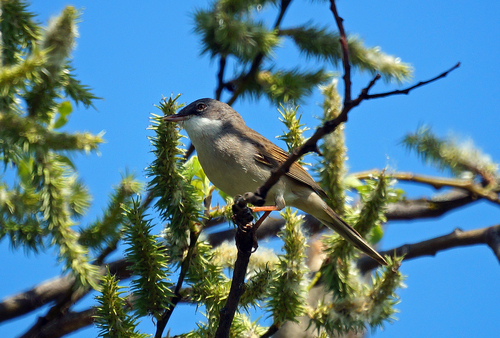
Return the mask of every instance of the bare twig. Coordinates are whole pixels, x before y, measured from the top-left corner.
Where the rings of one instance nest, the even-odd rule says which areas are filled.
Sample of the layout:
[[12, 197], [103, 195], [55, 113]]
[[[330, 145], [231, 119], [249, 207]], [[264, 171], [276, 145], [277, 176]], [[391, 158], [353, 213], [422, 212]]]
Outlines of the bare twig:
[[181, 269], [177, 283], [174, 293], [174, 297], [170, 301], [170, 306], [166, 309], [161, 318], [158, 322], [156, 331], [155, 338], [161, 338], [164, 330], [177, 304], [182, 298], [180, 291], [185, 278], [186, 274], [191, 263], [191, 260], [195, 251], [197, 241], [201, 232], [190, 231], [190, 245], [187, 254], [182, 263]]
[[345, 95], [343, 108], [339, 115], [335, 118], [326, 122], [320, 127], [316, 131], [304, 144], [293, 151], [288, 158], [278, 169], [274, 170], [268, 180], [254, 193], [247, 193], [245, 196], [247, 202], [257, 205], [264, 205], [268, 191], [277, 183], [281, 176], [288, 172], [292, 164], [305, 154], [317, 149], [317, 142], [325, 135], [332, 132], [342, 123], [347, 121], [348, 112], [362, 102], [368, 94], [369, 91], [380, 77], [379, 75], [375, 76], [373, 80], [363, 89], [358, 97], [354, 100], [351, 99], [351, 82], [350, 78], [351, 74], [346, 34], [343, 25], [343, 19], [339, 17], [334, 0], [331, 0], [331, 9], [334, 15], [340, 34], [340, 41], [342, 49], [344, 74]]
[[[406, 244], [396, 248], [380, 252], [381, 255], [400, 256], [404, 256], [405, 260], [411, 259], [424, 256], [434, 256], [437, 252], [457, 247], [481, 244], [487, 244], [493, 251], [498, 260], [500, 261], [500, 225], [496, 225], [491, 227], [467, 231], [463, 231], [457, 228], [450, 234], [413, 244]], [[358, 262], [358, 267], [363, 274], [377, 267], [378, 263], [372, 260], [368, 257], [364, 256]]]
[[222, 99], [221, 98], [222, 92], [225, 86], [224, 81], [224, 75], [226, 63], [226, 55], [221, 55], [219, 65], [219, 70], [217, 78], [218, 82], [218, 85], [215, 94], [215, 98], [218, 100]]
[[184, 153], [184, 158], [185, 160], [189, 159], [189, 158], [193, 153], [195, 149], [193, 144], [192, 143], [188, 146], [188, 150], [187, 148], [185, 155]]
[[351, 100], [351, 68], [349, 60], [349, 55], [347, 37], [346, 33], [343, 26], [343, 19], [339, 15], [336, 7], [335, 0], [330, 0], [330, 8], [334, 16], [337, 26], [339, 30], [340, 37], [340, 41], [342, 52], [342, 61], [344, 72], [343, 81], [344, 79], [344, 106], [348, 105]]
[[460, 66], [461, 64], [459, 61], [458, 63], [448, 70], [433, 78], [429, 80], [420, 82], [415, 85], [405, 89], [392, 91], [383, 93], [366, 95], [368, 96], [366, 98], [367, 100], [371, 99], [380, 98], [394, 95], [403, 94], [407, 95], [412, 90], [427, 84], [435, 81], [446, 76], [451, 72]]

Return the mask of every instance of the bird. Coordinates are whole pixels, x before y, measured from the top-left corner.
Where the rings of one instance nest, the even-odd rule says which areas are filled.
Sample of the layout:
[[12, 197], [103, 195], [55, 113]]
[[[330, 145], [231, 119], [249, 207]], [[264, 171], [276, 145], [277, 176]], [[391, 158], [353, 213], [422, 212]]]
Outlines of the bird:
[[[202, 98], [191, 103], [175, 114], [163, 117], [165, 121], [178, 123], [186, 132], [196, 150], [199, 161], [205, 173], [209, 179], [218, 189], [231, 196], [242, 195], [247, 192], [253, 192], [263, 184], [270, 176], [273, 170], [277, 169], [288, 157], [288, 153], [254, 130], [248, 127], [239, 113], [226, 103], [211, 98]], [[330, 208], [324, 199], [329, 199], [328, 195], [300, 164], [294, 162], [290, 168], [269, 191], [266, 198], [265, 206], [270, 206], [279, 211], [289, 205], [311, 215], [330, 228], [363, 252], [382, 265], [387, 265], [386, 260], [364, 240], [361, 235]]]

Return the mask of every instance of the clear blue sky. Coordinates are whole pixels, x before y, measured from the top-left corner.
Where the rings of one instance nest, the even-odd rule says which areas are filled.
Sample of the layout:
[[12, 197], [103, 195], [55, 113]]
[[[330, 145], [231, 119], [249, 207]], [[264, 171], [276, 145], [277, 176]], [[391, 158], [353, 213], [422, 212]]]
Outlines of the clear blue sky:
[[[408, 154], [399, 144], [403, 135], [423, 124], [432, 125], [436, 133], [445, 136], [451, 133], [462, 139], [470, 138], [496, 161], [500, 160], [499, 135], [500, 79], [499, 1], [472, 2], [451, 0], [435, 1], [373, 1], [353, 0], [339, 2], [339, 10], [348, 31], [363, 37], [367, 46], [380, 46], [382, 50], [413, 64], [415, 81], [430, 79], [460, 61], [462, 66], [446, 78], [404, 96], [368, 101], [352, 111], [346, 130], [350, 171], [358, 171], [389, 166], [396, 170], [435, 175], [440, 174], [436, 170], [423, 166], [413, 154]], [[85, 222], [93, 220], [105, 206], [112, 186], [119, 182], [121, 172], [134, 171], [142, 181], [146, 181], [144, 169], [152, 160], [147, 134], [148, 119], [162, 95], [182, 93], [181, 101], [188, 103], [198, 98], [214, 96], [217, 64], [200, 55], [200, 44], [193, 32], [191, 12], [197, 7], [207, 7], [207, 1], [81, 1], [37, 0], [31, 8], [44, 23], [68, 4], [84, 9], [74, 61], [79, 78], [105, 100], [96, 102], [97, 111], [80, 109], [72, 114], [68, 130], [86, 130], [97, 133], [104, 130], [107, 143], [101, 146], [100, 155], [78, 156], [76, 163], [94, 198], [94, 203]], [[371, 334], [375, 337], [497, 337], [500, 318], [499, 263], [486, 245], [443, 251], [435, 257], [412, 260], [404, 263], [401, 269], [407, 277], [407, 288], [400, 291], [399, 320]], [[500, 221], [500, 208], [487, 202], [478, 202], [437, 219], [409, 222], [392, 222], [388, 226], [380, 249], [386, 249], [447, 234], [457, 227], [467, 230], [494, 225]], [[5, 240], [0, 243], [3, 270], [0, 282], [0, 298], [29, 288], [61, 273], [53, 251], [37, 255], [12, 252]], [[283, 128], [277, 118], [276, 108], [265, 101], [258, 102], [245, 100], [234, 105], [250, 126], [271, 139]], [[283, 27], [314, 21], [334, 28], [333, 17], [326, 3], [295, 0], [284, 20]], [[171, 325], [173, 335], [194, 326], [194, 308], [185, 307], [176, 312]], [[317, 91], [299, 108], [310, 127], [316, 126], [321, 97]], [[37, 317], [29, 316], [0, 326], [1, 337], [17, 336], [34, 323]], [[285, 43], [283, 52], [277, 54], [278, 60], [290, 66], [298, 62], [297, 54]], [[404, 185], [410, 197], [430, 196], [434, 190], [414, 185]], [[369, 77], [357, 73], [353, 79], [355, 94], [369, 81]], [[73, 337], [93, 337], [97, 331], [93, 328], [77, 332]], [[380, 83], [374, 88], [373, 93], [397, 88]], [[314, 60], [301, 61], [304, 68], [314, 68]], [[38, 315], [45, 314], [46, 307]]]

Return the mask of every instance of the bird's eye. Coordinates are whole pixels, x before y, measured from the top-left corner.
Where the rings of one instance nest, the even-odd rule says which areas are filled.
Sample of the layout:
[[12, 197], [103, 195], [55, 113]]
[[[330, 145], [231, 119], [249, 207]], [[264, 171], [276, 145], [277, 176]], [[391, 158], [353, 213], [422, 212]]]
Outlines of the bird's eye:
[[199, 112], [201, 112], [205, 110], [207, 106], [205, 106], [207, 105], [203, 103], [199, 103], [198, 105], [197, 103], [196, 110]]

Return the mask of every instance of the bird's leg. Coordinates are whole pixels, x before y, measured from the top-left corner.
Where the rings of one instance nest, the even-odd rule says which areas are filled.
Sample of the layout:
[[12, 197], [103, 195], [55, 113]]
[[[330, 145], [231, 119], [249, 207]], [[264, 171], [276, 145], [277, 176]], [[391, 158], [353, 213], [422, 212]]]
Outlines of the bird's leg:
[[250, 209], [254, 212], [264, 211], [264, 213], [255, 224], [254, 227], [254, 231], [256, 231], [260, 226], [263, 222], [269, 215], [272, 211], [278, 211], [279, 209], [275, 206], [261, 206], [259, 207], [251, 207]]
[[272, 211], [265, 211], [264, 213], [255, 224], [254, 227], [254, 231], [258, 231], [257, 230], [263, 222], [268, 216], [271, 212]]
[[276, 206], [254, 206], [249, 208], [254, 212], [258, 212], [263, 211], [267, 212], [267, 211], [271, 212], [272, 211], [278, 211], [282, 209], [278, 209]]

